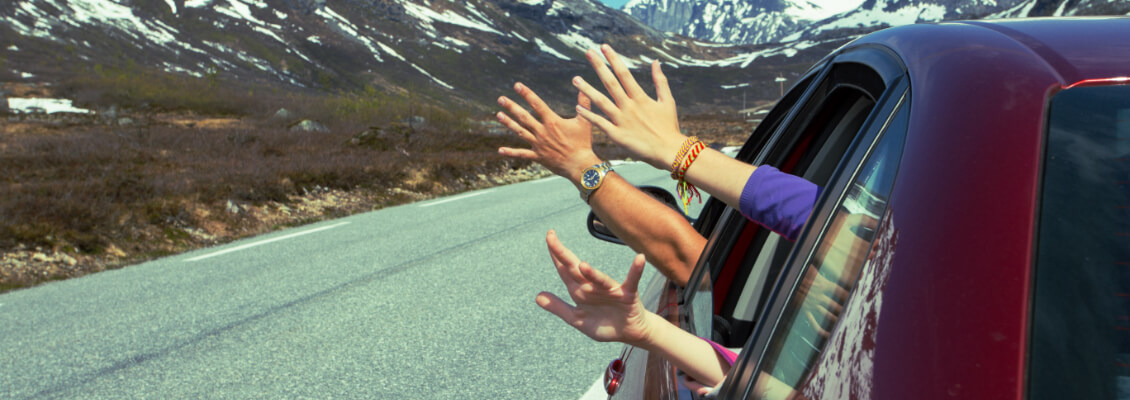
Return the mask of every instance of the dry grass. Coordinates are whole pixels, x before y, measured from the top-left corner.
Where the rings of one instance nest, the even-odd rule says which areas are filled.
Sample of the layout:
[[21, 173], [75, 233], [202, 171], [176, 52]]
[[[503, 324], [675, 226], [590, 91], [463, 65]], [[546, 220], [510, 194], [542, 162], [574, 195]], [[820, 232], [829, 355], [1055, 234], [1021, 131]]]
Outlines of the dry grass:
[[[0, 291], [29, 286], [48, 280], [64, 279], [293, 225], [501, 183], [497, 177], [531, 166], [529, 162], [498, 156], [498, 146], [523, 147], [521, 140], [451, 108], [418, 104], [410, 97], [396, 99], [365, 90], [354, 94], [281, 93], [230, 86], [157, 75], [102, 72], [99, 79], [73, 81], [42, 94], [83, 99], [77, 104], [104, 112], [91, 116], [9, 116], [0, 121], [0, 225]], [[709, 141], [734, 142], [721, 136], [745, 137], [700, 121], [688, 121], [688, 127]], [[328, 124], [328, 132], [292, 131], [286, 127], [298, 119], [316, 119]], [[604, 158], [625, 158], [625, 153], [597, 134], [596, 149]], [[267, 116], [283, 106], [295, 114], [287, 120], [274, 120]], [[401, 122], [413, 115], [425, 117], [426, 124]], [[118, 110], [116, 118], [105, 118], [110, 104]], [[133, 122], [121, 125], [120, 117], [129, 117]]]

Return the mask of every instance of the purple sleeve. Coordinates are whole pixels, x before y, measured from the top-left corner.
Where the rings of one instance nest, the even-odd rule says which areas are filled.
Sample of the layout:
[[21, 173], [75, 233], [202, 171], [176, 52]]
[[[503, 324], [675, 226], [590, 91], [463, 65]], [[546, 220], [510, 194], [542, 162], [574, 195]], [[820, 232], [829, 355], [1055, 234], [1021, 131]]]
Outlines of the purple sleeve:
[[739, 203], [739, 211], [748, 219], [758, 223], [784, 236], [791, 241], [796, 240], [815, 204], [819, 191], [818, 186], [802, 178], [781, 172], [772, 166], [765, 165], [758, 167], [751, 175], [743, 189]]

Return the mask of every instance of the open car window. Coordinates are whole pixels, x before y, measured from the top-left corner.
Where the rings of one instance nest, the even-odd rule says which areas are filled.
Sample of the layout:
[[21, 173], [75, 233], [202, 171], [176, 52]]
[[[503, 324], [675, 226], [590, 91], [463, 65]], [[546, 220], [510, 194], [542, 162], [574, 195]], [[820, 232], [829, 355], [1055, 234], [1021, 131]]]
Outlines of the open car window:
[[[875, 105], [886, 90], [886, 82], [879, 74], [864, 64], [849, 62], [832, 65], [822, 74], [811, 78], [814, 82], [797, 105], [787, 112], [790, 120], [778, 123], [772, 139], [750, 138], [762, 142], [759, 148], [744, 148], [738, 159], [759, 152], [755, 160], [742, 160], [762, 165], [772, 165], [785, 172], [800, 176], [822, 187], [828, 183], [844, 155], [869, 120], [885, 118], [876, 114]], [[710, 276], [700, 275], [696, 291], [689, 299], [694, 334], [711, 337], [725, 346], [740, 347], [755, 328], [794, 243], [770, 230], [748, 221], [735, 210], [727, 209], [712, 235], [704, 261]], [[775, 109], [774, 113], [786, 114], [781, 109]]]

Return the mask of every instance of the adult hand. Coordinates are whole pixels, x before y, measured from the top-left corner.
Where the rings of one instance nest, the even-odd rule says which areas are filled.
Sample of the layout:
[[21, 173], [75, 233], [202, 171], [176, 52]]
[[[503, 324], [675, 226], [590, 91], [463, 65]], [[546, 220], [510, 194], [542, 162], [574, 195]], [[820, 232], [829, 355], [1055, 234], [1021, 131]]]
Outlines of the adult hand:
[[655, 315], [645, 310], [637, 294], [638, 286], [645, 263], [644, 255], [637, 255], [632, 264], [625, 281], [621, 284], [580, 260], [560, 242], [552, 229], [546, 236], [548, 248], [558, 273], [575, 305], [570, 305], [555, 295], [547, 292], [539, 293], [536, 299], [537, 304], [594, 340], [603, 342], [616, 341], [638, 346], [648, 342], [650, 335], [649, 321]]
[[594, 49], [585, 54], [611, 98], [606, 96], [579, 77], [573, 77], [573, 83], [606, 115], [607, 119], [586, 108], [578, 107], [578, 114], [608, 133], [611, 139], [638, 157], [656, 168], [670, 170], [673, 160], [686, 137], [679, 129], [675, 103], [670, 91], [667, 80], [657, 60], [652, 62], [652, 72], [657, 98], [653, 100], [644, 92], [621, 59], [609, 45], [602, 45], [601, 50], [611, 66], [611, 71]]
[[[514, 89], [532, 109], [537, 117], [512, 100], [504, 96], [499, 98], [498, 103], [507, 111], [497, 113], [498, 120], [532, 146], [530, 149], [518, 149], [506, 147], [499, 148], [499, 153], [506, 156], [527, 159], [540, 163], [554, 173], [578, 183], [583, 169], [600, 162], [592, 149], [592, 126], [588, 120], [578, 117], [566, 119], [559, 116], [533, 91], [521, 83], [516, 83]], [[578, 93], [578, 107], [586, 109], [590, 106], [590, 99], [582, 93]]]

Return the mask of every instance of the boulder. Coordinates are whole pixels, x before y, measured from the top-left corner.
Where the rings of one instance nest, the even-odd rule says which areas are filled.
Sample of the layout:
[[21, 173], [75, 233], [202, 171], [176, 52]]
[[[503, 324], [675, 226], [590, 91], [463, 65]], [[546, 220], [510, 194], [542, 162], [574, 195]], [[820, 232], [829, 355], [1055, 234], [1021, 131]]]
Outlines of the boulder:
[[310, 120], [303, 120], [291, 125], [290, 125], [288, 129], [293, 132], [301, 131], [306, 132], [328, 132], [329, 128], [322, 124], [316, 121]]
[[284, 108], [279, 108], [269, 119], [272, 121], [287, 121], [293, 118], [293, 114], [288, 110]]

